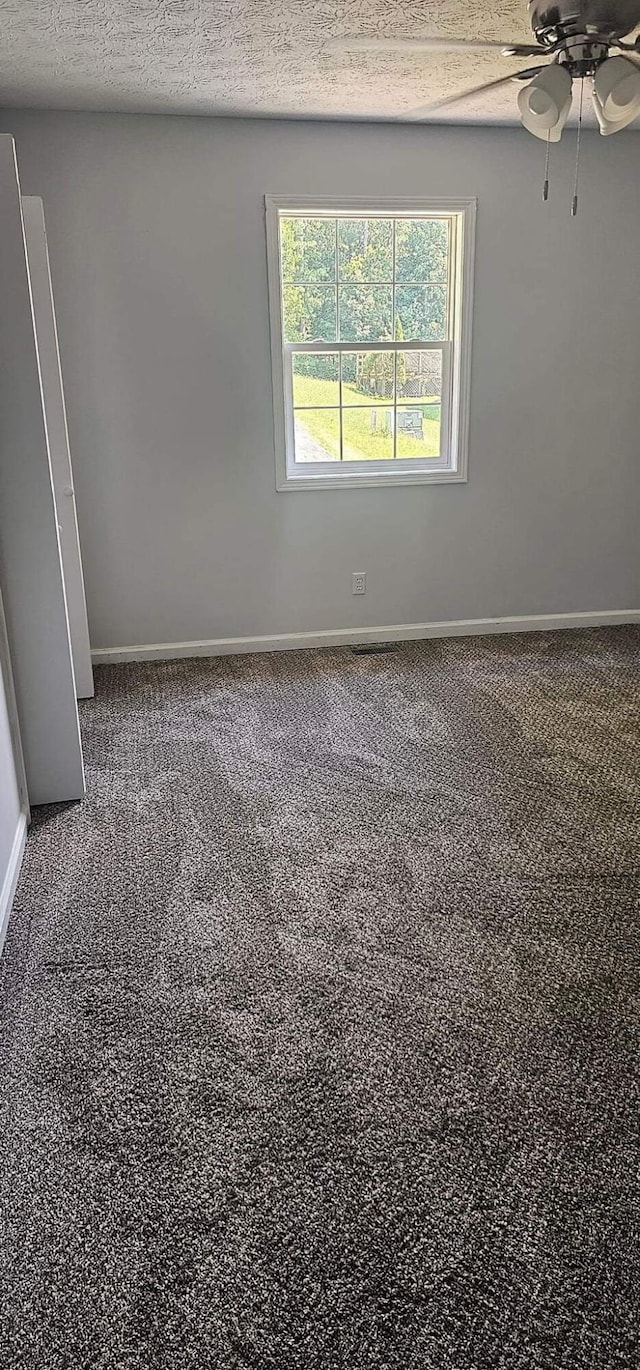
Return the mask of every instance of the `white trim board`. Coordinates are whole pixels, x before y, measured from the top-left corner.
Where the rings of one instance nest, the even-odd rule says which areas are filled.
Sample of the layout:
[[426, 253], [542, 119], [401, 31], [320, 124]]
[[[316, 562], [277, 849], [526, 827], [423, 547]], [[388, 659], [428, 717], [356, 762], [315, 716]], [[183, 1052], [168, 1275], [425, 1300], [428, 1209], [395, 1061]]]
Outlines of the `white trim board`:
[[0, 955], [2, 951], [8, 925], [15, 893], [21, 869], [23, 856], [26, 844], [27, 832], [27, 817], [24, 811], [18, 817], [15, 834], [4, 880], [0, 892]]
[[175, 659], [203, 656], [217, 656], [349, 645], [376, 642], [390, 642], [473, 635], [487, 635], [610, 626], [640, 623], [640, 609], [529, 615], [380, 626], [216, 639], [185, 642], [144, 644], [92, 649], [92, 660], [95, 665], [132, 661]]

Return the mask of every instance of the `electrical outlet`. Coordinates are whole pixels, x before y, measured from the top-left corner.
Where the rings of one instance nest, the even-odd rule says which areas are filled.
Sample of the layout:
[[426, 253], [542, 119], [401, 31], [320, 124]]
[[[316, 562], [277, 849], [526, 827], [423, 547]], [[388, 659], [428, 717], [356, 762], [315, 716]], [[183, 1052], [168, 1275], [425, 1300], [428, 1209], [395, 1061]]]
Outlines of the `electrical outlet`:
[[352, 595], [364, 595], [366, 592], [366, 572], [354, 572], [352, 575]]

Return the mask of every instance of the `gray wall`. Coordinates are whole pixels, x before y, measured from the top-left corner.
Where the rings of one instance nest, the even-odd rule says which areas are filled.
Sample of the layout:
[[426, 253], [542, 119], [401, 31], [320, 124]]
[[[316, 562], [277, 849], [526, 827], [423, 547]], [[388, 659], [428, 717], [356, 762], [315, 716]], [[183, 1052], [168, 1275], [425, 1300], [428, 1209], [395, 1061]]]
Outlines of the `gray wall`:
[[[640, 136], [627, 132], [609, 140], [585, 135], [580, 217], [569, 218], [574, 140], [570, 134], [552, 158], [552, 200], [541, 204], [544, 147], [519, 129], [460, 129], [35, 113], [2, 113], [0, 127], [16, 135], [23, 191], [44, 196], [93, 641], [102, 646], [519, 614], [623, 609], [640, 605], [639, 513], [640, 205]], [[477, 195], [479, 202], [469, 484], [382, 490], [281, 493], [275, 492], [263, 208], [264, 193]], [[366, 598], [350, 595], [353, 569], [369, 573]]]

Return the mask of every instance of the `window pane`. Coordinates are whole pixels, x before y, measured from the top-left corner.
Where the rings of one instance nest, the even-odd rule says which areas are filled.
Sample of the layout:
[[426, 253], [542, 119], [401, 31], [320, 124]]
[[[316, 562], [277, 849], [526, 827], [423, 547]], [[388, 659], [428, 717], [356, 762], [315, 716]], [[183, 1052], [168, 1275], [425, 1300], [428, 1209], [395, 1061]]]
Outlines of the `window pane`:
[[386, 405], [372, 405], [365, 408], [347, 408], [343, 410], [343, 457], [345, 461], [382, 460], [391, 460], [393, 456], [393, 407]]
[[280, 218], [280, 245], [283, 282], [300, 282], [307, 283], [336, 281], [336, 219], [289, 217]]
[[339, 279], [343, 281], [364, 282], [391, 282], [393, 273], [393, 220], [369, 219], [338, 220], [339, 268]]
[[398, 405], [396, 412], [397, 439], [396, 446], [396, 455], [397, 459], [418, 458], [436, 458], [440, 456], [441, 427], [441, 404], [402, 404]]
[[449, 237], [449, 220], [438, 220], [418, 219], [414, 220], [396, 220], [396, 262], [395, 279], [400, 282], [441, 283], [446, 284], [448, 269]]
[[306, 406], [314, 407], [323, 405], [336, 406], [340, 404], [339, 379], [339, 357], [335, 354], [293, 354], [293, 401], [295, 407]]
[[392, 298], [393, 292], [391, 287], [371, 285], [373, 286], [339, 286], [340, 340], [347, 341], [363, 341], [370, 342], [392, 339]]
[[440, 402], [442, 395], [442, 352], [436, 351], [411, 350], [397, 354], [397, 389], [398, 401], [414, 398]]
[[295, 411], [294, 420], [295, 442], [295, 461], [303, 463], [315, 463], [340, 459], [340, 413], [338, 409], [303, 409]]
[[392, 402], [394, 397], [394, 385], [395, 353], [386, 352], [342, 353], [342, 404], [346, 406], [365, 404], [372, 399], [378, 402]]
[[283, 290], [283, 321], [284, 337], [286, 342], [315, 341], [336, 341], [336, 299], [334, 287], [320, 285], [314, 286], [284, 285]]
[[445, 286], [423, 285], [397, 286], [395, 293], [396, 317], [402, 331], [402, 337], [409, 340], [418, 339], [426, 341], [444, 340], [447, 336], [447, 291]]

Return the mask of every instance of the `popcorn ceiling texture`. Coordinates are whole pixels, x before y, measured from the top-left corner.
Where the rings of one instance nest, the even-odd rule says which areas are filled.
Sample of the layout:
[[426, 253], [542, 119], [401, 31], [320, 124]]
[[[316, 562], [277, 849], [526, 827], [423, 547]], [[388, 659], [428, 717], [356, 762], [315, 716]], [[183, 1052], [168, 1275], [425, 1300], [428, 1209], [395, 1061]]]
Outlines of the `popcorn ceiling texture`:
[[[439, 98], [509, 73], [528, 63], [494, 54], [339, 54], [322, 51], [327, 40], [349, 35], [406, 37], [440, 36], [532, 41], [525, 0], [502, 0], [482, 8], [472, 0], [337, 0], [123, 0], [6, 0], [1, 4], [0, 89], [1, 104], [78, 109], [333, 117], [398, 117]], [[441, 116], [446, 120], [515, 122], [515, 86], [490, 93]]]
[[640, 1284], [639, 1092], [640, 629], [409, 644], [390, 656], [360, 657], [343, 650], [100, 668], [95, 699], [81, 706], [89, 788], [85, 803], [37, 813], [0, 971], [0, 1360], [2, 1370], [627, 1370], [637, 1370]]

